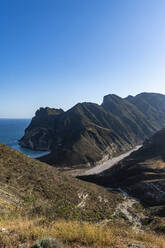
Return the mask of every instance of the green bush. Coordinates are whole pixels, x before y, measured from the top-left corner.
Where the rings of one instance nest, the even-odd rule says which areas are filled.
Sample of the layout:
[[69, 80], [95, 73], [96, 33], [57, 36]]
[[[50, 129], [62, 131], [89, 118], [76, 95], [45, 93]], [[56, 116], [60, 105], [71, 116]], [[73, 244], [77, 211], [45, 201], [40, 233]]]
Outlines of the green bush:
[[54, 238], [44, 238], [44, 239], [37, 241], [37, 243], [31, 248], [62, 248], [62, 245]]

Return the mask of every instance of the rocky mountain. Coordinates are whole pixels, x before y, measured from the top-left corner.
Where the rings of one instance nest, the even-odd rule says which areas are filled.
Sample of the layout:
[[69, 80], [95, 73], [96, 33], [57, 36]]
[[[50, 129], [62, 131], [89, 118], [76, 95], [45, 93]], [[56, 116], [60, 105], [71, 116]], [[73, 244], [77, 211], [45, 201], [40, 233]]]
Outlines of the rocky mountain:
[[145, 141], [143, 145], [139, 150], [134, 152], [128, 157], [123, 160], [109, 169], [101, 173], [102, 174], [80, 177], [80, 178], [84, 180], [96, 183], [105, 187], [109, 187], [114, 188], [118, 190], [127, 192], [130, 196], [134, 197], [140, 201], [146, 208], [151, 210], [153, 214], [158, 216], [165, 217], [165, 129], [160, 130], [150, 138]]
[[20, 141], [20, 145], [29, 149], [49, 151], [51, 153], [41, 158], [41, 161], [57, 166], [76, 167], [89, 166], [94, 165], [129, 149], [137, 144], [141, 143], [155, 132], [165, 127], [165, 95], [153, 93], [143, 93], [134, 97], [129, 95], [127, 98], [122, 98], [115, 95], [109, 95], [105, 96], [101, 105], [86, 102], [77, 104], [72, 108], [65, 112], [61, 110], [46, 108], [42, 108], [37, 111], [29, 126], [25, 131], [25, 134]]

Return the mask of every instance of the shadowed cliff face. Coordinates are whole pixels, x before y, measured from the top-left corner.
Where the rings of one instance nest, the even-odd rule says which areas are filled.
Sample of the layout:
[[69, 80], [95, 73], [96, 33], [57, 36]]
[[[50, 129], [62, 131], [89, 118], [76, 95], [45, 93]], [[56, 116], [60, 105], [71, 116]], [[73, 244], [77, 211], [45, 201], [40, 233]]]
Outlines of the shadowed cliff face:
[[41, 158], [41, 160], [50, 164], [58, 166], [64, 166], [71, 167], [95, 165], [96, 162], [105, 160], [127, 150], [128, 150], [137, 144], [141, 143], [155, 132], [165, 126], [165, 96], [163, 95], [150, 93], [144, 93], [133, 97], [130, 96], [124, 99], [121, 98], [115, 95], [109, 95], [105, 96], [102, 105], [98, 105], [93, 103], [79, 103], [69, 110], [65, 112], [61, 110], [46, 108], [41, 108], [36, 114], [28, 128], [25, 131], [25, 135], [20, 141], [21, 146], [36, 150], [50, 150], [51, 153]]
[[23, 139], [20, 140], [20, 144], [24, 147], [29, 148], [33, 150], [41, 150], [45, 151], [50, 150], [53, 143], [54, 130], [55, 126], [54, 127], [55, 121], [59, 120], [58, 119], [58, 116], [65, 112], [61, 109], [54, 109], [46, 107], [47, 108], [41, 108], [37, 110], [35, 116], [32, 120], [29, 126], [25, 131], [25, 135], [24, 135]]
[[163, 129], [144, 142], [144, 145], [138, 151], [134, 152], [128, 157], [104, 172], [99, 175], [85, 176], [80, 178], [87, 181], [93, 182], [106, 187], [120, 188], [124, 190], [132, 196], [138, 199], [146, 206], [152, 208], [154, 212], [158, 215], [165, 217], [165, 129]]

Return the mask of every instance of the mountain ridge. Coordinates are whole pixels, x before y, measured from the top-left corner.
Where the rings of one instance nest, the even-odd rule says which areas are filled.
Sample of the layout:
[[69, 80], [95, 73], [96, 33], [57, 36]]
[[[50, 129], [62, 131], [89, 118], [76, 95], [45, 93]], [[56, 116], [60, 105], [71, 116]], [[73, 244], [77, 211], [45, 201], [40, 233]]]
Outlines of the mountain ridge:
[[[55, 166], [70, 167], [84, 167], [93, 166], [112, 157], [128, 150], [141, 143], [155, 132], [165, 127], [165, 95], [154, 93], [141, 93], [134, 97], [122, 98], [114, 94], [108, 95], [105, 96], [101, 105], [89, 102], [79, 103], [67, 111], [57, 110], [51, 110], [48, 108], [38, 110], [41, 115], [36, 114], [33, 118], [29, 126], [25, 131], [25, 135], [21, 139], [19, 143], [24, 147], [36, 150], [49, 150], [51, 153], [39, 159], [41, 160]], [[42, 111], [50, 113], [42, 115]]]

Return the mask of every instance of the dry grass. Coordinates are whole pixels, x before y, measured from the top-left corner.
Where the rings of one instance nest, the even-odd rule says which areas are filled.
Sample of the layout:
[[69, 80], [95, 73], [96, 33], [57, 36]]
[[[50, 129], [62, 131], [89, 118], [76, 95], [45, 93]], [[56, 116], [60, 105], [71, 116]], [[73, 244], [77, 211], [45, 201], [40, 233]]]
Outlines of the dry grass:
[[141, 243], [146, 245], [146, 248], [153, 246], [156, 248], [161, 248], [165, 247], [165, 237], [156, 235], [150, 232], [145, 233], [141, 232], [136, 233], [136, 232], [126, 226], [110, 224], [102, 225], [104, 224], [93, 224], [86, 222], [69, 221], [63, 220], [59, 220], [49, 223], [48, 223], [43, 219], [40, 218], [36, 219], [31, 219], [19, 217], [19, 218], [11, 220], [12, 219], [1, 219], [0, 223], [0, 227], [6, 228], [9, 231], [7, 232], [0, 233], [0, 248], [11, 248], [16, 247], [20, 244], [25, 243], [28, 248], [37, 241], [36, 240], [40, 239], [44, 237], [54, 237], [63, 243], [65, 248], [73, 247], [76, 248], [84, 247], [85, 248], [89, 247], [92, 248], [126, 248], [128, 244], [132, 244]]

